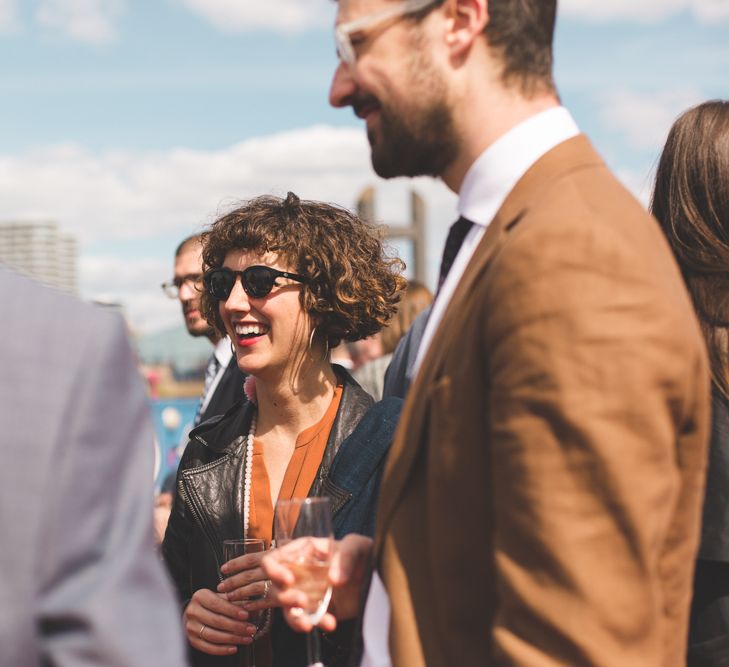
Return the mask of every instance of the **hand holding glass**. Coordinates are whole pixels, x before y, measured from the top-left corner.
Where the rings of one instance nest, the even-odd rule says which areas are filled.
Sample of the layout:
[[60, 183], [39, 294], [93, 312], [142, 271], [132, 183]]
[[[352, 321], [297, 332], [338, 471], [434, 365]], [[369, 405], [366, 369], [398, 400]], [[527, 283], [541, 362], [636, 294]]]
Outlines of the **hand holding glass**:
[[[333, 536], [329, 498], [314, 498], [283, 500], [277, 502], [275, 517], [275, 535], [282, 563], [289, 568], [295, 579], [294, 587], [306, 596], [307, 602], [302, 608], [293, 611], [306, 615], [314, 626], [318, 623], [327, 610], [332, 591], [329, 579], [329, 571], [333, 550]], [[323, 667], [319, 653], [318, 631], [315, 629], [307, 635], [307, 644], [309, 656], [309, 667]]]
[[[223, 541], [223, 558], [226, 563], [231, 560], [249, 554], [263, 552], [265, 549], [264, 541], [259, 539], [230, 539]], [[241, 657], [241, 667], [255, 667], [254, 645], [240, 645], [238, 652]], [[259, 628], [263, 617], [263, 612], [250, 612], [248, 622]], [[255, 596], [247, 599], [258, 599], [262, 596]]]

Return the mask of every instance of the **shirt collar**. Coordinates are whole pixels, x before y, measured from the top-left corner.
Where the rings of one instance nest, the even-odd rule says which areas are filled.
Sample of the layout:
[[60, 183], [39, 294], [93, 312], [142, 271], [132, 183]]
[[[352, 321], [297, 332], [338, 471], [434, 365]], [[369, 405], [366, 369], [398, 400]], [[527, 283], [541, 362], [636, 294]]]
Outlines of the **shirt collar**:
[[219, 340], [214, 349], [214, 355], [220, 365], [221, 368], [227, 368], [233, 355], [233, 352], [230, 339], [226, 336]]
[[486, 149], [471, 166], [465, 176], [459, 195], [458, 210], [460, 215], [477, 224], [487, 226], [496, 214], [509, 193], [524, 174], [540, 157], [559, 144], [579, 134], [579, 130], [569, 111], [563, 107], [556, 107], [534, 115], [513, 128]]

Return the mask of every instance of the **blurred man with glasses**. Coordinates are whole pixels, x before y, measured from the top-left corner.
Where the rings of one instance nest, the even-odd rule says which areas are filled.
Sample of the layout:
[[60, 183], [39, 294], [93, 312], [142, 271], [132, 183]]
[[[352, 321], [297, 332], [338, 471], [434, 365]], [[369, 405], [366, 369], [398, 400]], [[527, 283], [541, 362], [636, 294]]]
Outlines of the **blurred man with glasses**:
[[[458, 216], [444, 248], [439, 288], [418, 352], [415, 373], [383, 477], [374, 547], [363, 537], [346, 537], [330, 574], [336, 586], [330, 615], [321, 620], [325, 630], [355, 612], [370, 557], [375, 565], [364, 612], [364, 667], [682, 665], [685, 653], [692, 572], [698, 536], [708, 432], [709, 378], [701, 334], [680, 274], [656, 223], [612, 175], [560, 100], [551, 74], [556, 0], [339, 0], [335, 34], [340, 61], [331, 86], [330, 103], [351, 109], [365, 122], [374, 170], [383, 177], [433, 175], [459, 195]], [[293, 586], [295, 578], [273, 553], [264, 561], [292, 626], [307, 630], [306, 616], [294, 612], [307, 601]]]
[[[206, 366], [203, 389], [192, 427], [214, 416], [223, 414], [244, 396], [243, 385], [245, 376], [239, 369], [228, 337], [219, 337], [215, 330], [202, 316], [200, 309], [200, 299], [203, 286], [202, 251], [201, 236], [197, 234], [186, 238], [178, 245], [175, 255], [174, 275], [173, 280], [162, 284], [163, 291], [170, 298], [179, 300], [188, 333], [193, 337], [207, 337], [214, 348]], [[171, 471], [163, 481], [160, 492], [155, 501], [155, 533], [158, 543], [163, 539], [172, 505], [175, 489], [176, 471]], [[182, 445], [177, 452], [180, 457], [182, 452]], [[187, 440], [185, 432], [183, 440], [186, 445]]]
[[245, 376], [238, 368], [228, 337], [221, 338], [214, 329], [202, 316], [200, 309], [200, 299], [203, 286], [202, 249], [200, 234], [185, 238], [176, 249], [173, 281], [162, 285], [165, 294], [170, 298], [179, 299], [188, 333], [194, 337], [206, 336], [215, 347], [206, 367], [205, 384], [194, 423], [195, 425], [215, 415], [222, 414], [235, 403], [243, 397], [243, 384]]

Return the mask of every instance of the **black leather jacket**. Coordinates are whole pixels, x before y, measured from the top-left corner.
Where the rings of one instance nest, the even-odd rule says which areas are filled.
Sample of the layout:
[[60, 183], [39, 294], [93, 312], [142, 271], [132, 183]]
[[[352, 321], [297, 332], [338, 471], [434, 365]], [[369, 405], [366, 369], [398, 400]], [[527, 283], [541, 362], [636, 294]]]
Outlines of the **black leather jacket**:
[[[254, 407], [244, 401], [193, 430], [178, 470], [176, 497], [162, 546], [162, 553], [184, 607], [195, 591], [201, 588], [215, 589], [220, 580], [219, 568], [223, 561], [222, 540], [240, 536], [242, 532], [246, 439]], [[332, 500], [335, 537], [340, 538], [351, 532], [373, 535], [377, 494], [386, 452], [392, 439], [401, 405], [400, 399], [389, 399], [372, 408], [373, 400], [344, 370], [336, 369], [344, 381], [343, 394], [318, 473], [308, 495], [328, 495]], [[275, 612], [272, 633], [274, 666], [289, 667], [306, 664], [305, 644], [302, 637], [290, 631], [279, 614]], [[327, 665], [345, 664], [346, 652], [339, 647], [350, 642], [344, 631], [341, 636], [322, 642]], [[235, 664], [235, 656], [220, 658], [192, 651], [192, 662], [195, 667], [221, 667]]]

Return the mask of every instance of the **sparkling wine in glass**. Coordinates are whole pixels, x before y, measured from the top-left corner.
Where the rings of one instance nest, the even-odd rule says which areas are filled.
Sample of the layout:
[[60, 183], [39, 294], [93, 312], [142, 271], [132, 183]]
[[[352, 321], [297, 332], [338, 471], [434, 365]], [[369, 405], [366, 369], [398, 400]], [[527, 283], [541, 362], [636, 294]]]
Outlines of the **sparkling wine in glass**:
[[[277, 502], [274, 526], [277, 546], [283, 562], [292, 572], [296, 580], [295, 587], [307, 596], [307, 603], [298, 612], [306, 615], [314, 626], [320, 621], [328, 607], [332, 591], [328, 576], [333, 550], [333, 537], [330, 500], [321, 496], [301, 499], [281, 500]], [[307, 636], [308, 661], [309, 667], [324, 667], [321, 661], [318, 629], [314, 628]]]
[[[248, 554], [262, 552], [266, 549], [263, 539], [228, 539], [223, 541], [223, 553], [224, 563], [236, 558]], [[241, 656], [240, 667], [255, 667], [255, 660], [254, 643], [246, 645], [240, 645], [238, 648], [238, 655]], [[264, 616], [264, 612], [258, 611], [256, 612], [250, 612], [248, 622], [254, 625], [259, 629]], [[262, 596], [250, 596], [246, 601], [261, 599]]]

